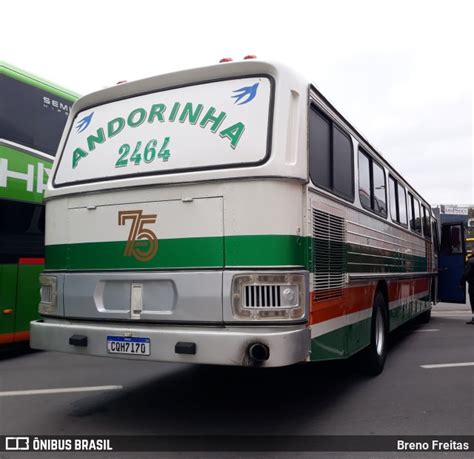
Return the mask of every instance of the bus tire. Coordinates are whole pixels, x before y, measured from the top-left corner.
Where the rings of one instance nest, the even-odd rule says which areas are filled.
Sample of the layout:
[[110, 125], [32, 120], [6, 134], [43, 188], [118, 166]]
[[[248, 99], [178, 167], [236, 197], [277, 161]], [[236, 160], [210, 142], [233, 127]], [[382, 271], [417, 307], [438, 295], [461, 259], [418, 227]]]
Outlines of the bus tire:
[[417, 322], [421, 324], [426, 324], [430, 322], [431, 316], [431, 308], [421, 313], [417, 318]]
[[363, 368], [365, 373], [371, 376], [379, 375], [383, 370], [386, 358], [387, 350], [388, 327], [386, 303], [385, 299], [382, 293], [378, 291], [375, 296], [371, 322], [370, 339], [370, 343], [363, 353]]

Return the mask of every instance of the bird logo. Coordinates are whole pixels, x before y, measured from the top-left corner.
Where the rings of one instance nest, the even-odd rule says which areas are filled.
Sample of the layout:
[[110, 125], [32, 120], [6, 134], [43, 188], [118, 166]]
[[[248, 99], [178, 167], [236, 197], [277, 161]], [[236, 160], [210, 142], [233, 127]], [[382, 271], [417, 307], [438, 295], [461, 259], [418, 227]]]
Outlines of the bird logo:
[[77, 134], [82, 132], [90, 125], [94, 112], [92, 112], [92, 113], [84, 117], [80, 120], [78, 122], [76, 125]]
[[246, 104], [252, 101], [256, 96], [259, 83], [255, 83], [254, 85], [240, 88], [232, 92], [237, 94], [230, 96], [235, 99], [234, 104], [241, 105]]

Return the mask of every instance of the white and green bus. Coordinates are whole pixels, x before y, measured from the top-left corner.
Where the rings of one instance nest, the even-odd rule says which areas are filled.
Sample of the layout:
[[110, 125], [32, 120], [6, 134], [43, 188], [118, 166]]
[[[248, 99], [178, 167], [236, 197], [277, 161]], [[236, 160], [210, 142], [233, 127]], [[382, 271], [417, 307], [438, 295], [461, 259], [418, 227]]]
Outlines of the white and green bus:
[[346, 358], [362, 350], [368, 368], [374, 373], [381, 372], [385, 359], [387, 334], [416, 315], [428, 321], [435, 291], [436, 251], [433, 244], [434, 225], [429, 204], [308, 81], [283, 65], [251, 60], [177, 72], [116, 86], [81, 98], [75, 104], [61, 141], [46, 195], [46, 269], [41, 278], [41, 319], [31, 324], [33, 348], [99, 356], [112, 356], [145, 360], [232, 365], [283, 366], [299, 362]]

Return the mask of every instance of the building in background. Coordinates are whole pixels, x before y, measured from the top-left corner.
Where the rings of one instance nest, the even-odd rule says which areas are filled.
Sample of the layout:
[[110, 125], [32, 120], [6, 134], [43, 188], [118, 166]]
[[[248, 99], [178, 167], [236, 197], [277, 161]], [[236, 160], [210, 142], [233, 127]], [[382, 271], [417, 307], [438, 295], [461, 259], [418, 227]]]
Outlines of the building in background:
[[442, 204], [432, 208], [435, 215], [439, 223], [450, 223], [461, 222], [464, 224], [465, 238], [465, 247], [468, 254], [474, 247], [474, 205], [464, 205]]

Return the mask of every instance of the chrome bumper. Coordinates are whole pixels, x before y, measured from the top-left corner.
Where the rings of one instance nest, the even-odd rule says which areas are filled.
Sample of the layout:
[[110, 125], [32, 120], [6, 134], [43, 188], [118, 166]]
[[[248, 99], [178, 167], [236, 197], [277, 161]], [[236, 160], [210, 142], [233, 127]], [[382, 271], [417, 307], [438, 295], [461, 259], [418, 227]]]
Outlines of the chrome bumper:
[[[146, 324], [94, 323], [82, 321], [74, 321], [49, 318], [30, 322], [30, 346], [36, 349], [106, 357], [118, 357], [127, 359], [190, 363], [225, 365], [273, 367], [289, 365], [309, 359], [311, 337], [309, 328], [304, 325], [292, 326], [258, 326], [239, 327], [235, 326], [209, 327], [197, 325], [160, 325]], [[114, 354], [108, 353], [106, 340], [108, 335], [121, 336], [146, 337], [150, 339], [150, 356]], [[269, 347], [269, 359], [259, 363], [252, 360], [249, 356], [248, 350], [251, 344], [260, 343]], [[176, 354], [175, 347], [178, 342], [196, 343], [196, 354]], [[68, 342], [73, 335], [87, 336], [87, 346], [72, 345]]]

